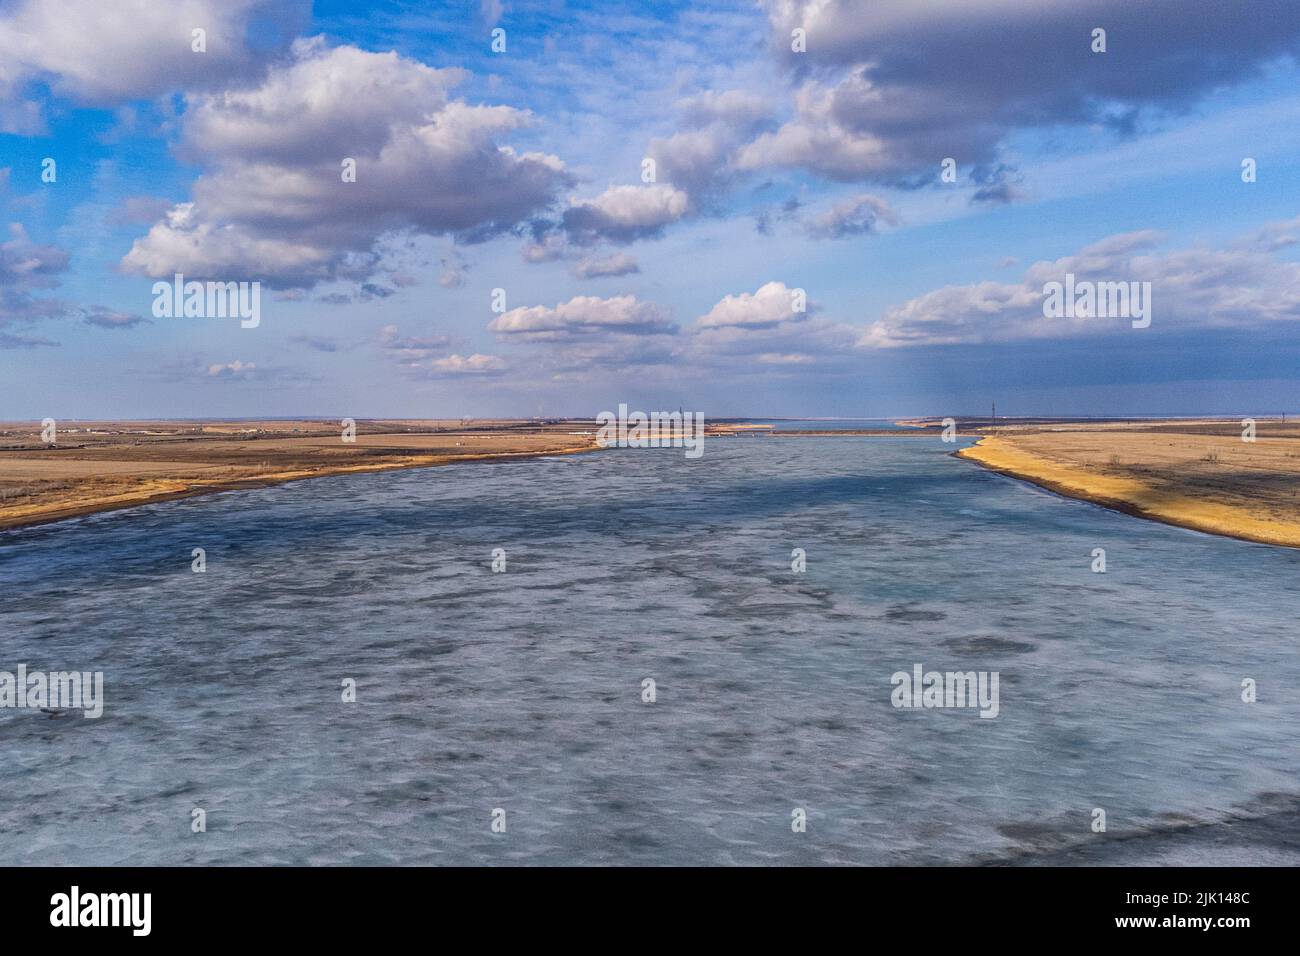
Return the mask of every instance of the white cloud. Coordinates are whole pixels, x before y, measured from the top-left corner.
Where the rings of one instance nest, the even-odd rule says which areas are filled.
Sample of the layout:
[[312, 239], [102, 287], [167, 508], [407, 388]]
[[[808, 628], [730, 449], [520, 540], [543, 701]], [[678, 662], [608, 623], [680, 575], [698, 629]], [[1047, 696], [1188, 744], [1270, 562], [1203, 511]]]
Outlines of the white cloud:
[[578, 261], [574, 266], [572, 271], [576, 278], [591, 278], [616, 277], [640, 272], [638, 262], [634, 257], [625, 253], [617, 253], [605, 258], [597, 259], [586, 257]]
[[685, 190], [695, 207], [718, 198], [732, 183], [736, 174], [734, 155], [737, 147], [771, 119], [773, 108], [770, 99], [750, 91], [733, 89], [720, 92], [705, 92], [678, 101], [677, 106], [685, 128], [665, 138], [652, 138], [647, 152], [655, 161], [659, 180]]
[[1018, 283], [984, 282], [941, 288], [916, 297], [890, 310], [862, 334], [858, 345], [872, 349], [916, 345], [973, 344], [1031, 339], [1055, 339], [1133, 330], [1128, 317], [1046, 318], [1043, 314], [1044, 287], [1047, 282], [1062, 282], [1067, 273], [1075, 274], [1076, 282], [1151, 282], [1151, 329], [1258, 328], [1272, 323], [1300, 321], [1300, 263], [1279, 259], [1257, 244], [1235, 244], [1223, 249], [1196, 247], [1160, 253], [1153, 250], [1161, 238], [1157, 232], [1145, 231], [1111, 236], [1054, 261], [1033, 263]]
[[563, 225], [572, 240], [580, 244], [588, 244], [602, 239], [622, 243], [658, 235], [665, 226], [681, 219], [689, 211], [690, 201], [686, 193], [670, 185], [656, 183], [642, 186], [626, 185], [611, 187], [594, 199], [575, 201], [563, 214]]
[[450, 376], [483, 375], [491, 375], [500, 374], [509, 368], [505, 360], [497, 356], [476, 353], [467, 357], [456, 354], [430, 362], [428, 368], [438, 374]]
[[690, 342], [681, 352], [692, 362], [723, 371], [744, 372], [765, 368], [776, 374], [814, 365], [823, 372], [849, 368], [861, 329], [816, 317], [822, 307], [807, 300], [804, 313], [794, 311], [796, 290], [779, 281], [769, 281], [753, 293], [728, 294], [690, 327]]
[[[123, 260], [124, 269], [155, 277], [180, 272], [196, 277], [260, 279], [276, 287], [307, 286], [329, 278], [366, 278], [377, 266], [376, 244], [383, 235], [402, 230], [479, 239], [509, 229], [554, 201], [557, 190], [570, 181], [559, 158], [537, 153], [518, 153], [494, 140], [530, 122], [528, 113], [503, 106], [477, 106], [449, 98], [448, 91], [464, 75], [458, 70], [436, 70], [393, 53], [371, 53], [351, 47], [327, 47], [320, 37], [294, 43], [291, 61], [274, 68], [258, 88], [194, 97], [183, 121], [183, 152], [201, 159], [209, 168], [194, 184], [192, 201], [178, 205], [135, 244]], [[343, 182], [343, 160], [356, 160], [356, 182]]]
[[666, 310], [655, 303], [641, 302], [631, 295], [605, 299], [588, 296], [579, 296], [553, 307], [536, 306], [516, 308], [498, 316], [489, 323], [488, 329], [498, 335], [529, 341], [570, 341], [578, 338], [606, 333], [638, 336], [676, 334], [677, 327]]
[[207, 368], [207, 375], [212, 378], [231, 379], [251, 379], [257, 367], [255, 363], [238, 360], [226, 363], [210, 364]]
[[[1098, 0], [1046, 4], [1039, 0], [933, 0], [766, 0], [773, 53], [792, 73], [807, 79], [796, 99], [795, 116], [774, 132], [764, 133], [743, 148], [736, 163], [742, 168], [795, 167], [841, 182], [877, 181], [914, 186], [934, 180], [943, 157], [954, 157], [976, 185], [975, 202], [1007, 202], [1019, 197], [1014, 170], [1001, 164], [1000, 152], [1008, 135], [1019, 129], [1093, 124], [1131, 132], [1145, 113], [1183, 110], [1210, 92], [1255, 77], [1264, 65], [1300, 51], [1300, 6], [1269, 2], [1266, 13], [1248, 0], [1196, 4], [1193, 24], [1188, 21], [1186, 0]], [[1106, 28], [1110, 42], [1105, 55], [1091, 52], [1092, 29]], [[791, 51], [791, 30], [806, 30], [807, 53]]]
[[[24, 85], [31, 79], [47, 79], [55, 94], [100, 107], [155, 96], [177, 89], [193, 89], [213, 82], [230, 83], [250, 74], [257, 62], [245, 39], [253, 15], [276, 17], [289, 26], [296, 23], [304, 5], [277, 0], [118, 0], [18, 0], [0, 12], [0, 100], [8, 105], [0, 113], [0, 131], [36, 133], [41, 124], [39, 103], [19, 99]], [[192, 29], [205, 29], [207, 52], [192, 51]]]
[[538, 241], [527, 243], [521, 250], [521, 256], [527, 263], [541, 263], [553, 261], [563, 258], [568, 250], [568, 245], [563, 236], [556, 234], [551, 234]]
[[[854, 127], [843, 122], [838, 104], [851, 97], [868, 102], [872, 97], [871, 83], [856, 75], [837, 88], [831, 89], [814, 82], [805, 85], [796, 94], [796, 117], [773, 132], [766, 132], [739, 150], [736, 159], [737, 168], [752, 170], [770, 167], [803, 168], [837, 181], [853, 182], [883, 175], [900, 163], [886, 140], [866, 127]], [[936, 170], [939, 157], [935, 157]]]
[[795, 290], [778, 281], [769, 281], [753, 293], [729, 294], [716, 304], [708, 313], [697, 320], [696, 327], [701, 328], [736, 327], [757, 328], [771, 328], [783, 323], [804, 321], [807, 317], [807, 312], [816, 312], [816, 305], [806, 302], [806, 312], [795, 312]]

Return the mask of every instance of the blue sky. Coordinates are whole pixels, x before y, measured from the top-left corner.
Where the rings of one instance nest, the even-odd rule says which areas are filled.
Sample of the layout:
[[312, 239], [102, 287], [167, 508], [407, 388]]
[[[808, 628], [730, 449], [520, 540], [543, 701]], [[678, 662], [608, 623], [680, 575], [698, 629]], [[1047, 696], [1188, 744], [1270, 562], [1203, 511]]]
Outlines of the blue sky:
[[[299, 3], [292, 0], [177, 0], [173, 3], [0, 1], [0, 417], [591, 415], [613, 407], [692, 408], [717, 416], [982, 414], [995, 399], [1001, 414], [1259, 414], [1300, 411], [1299, 92], [1300, 7], [1282, 2], [968, 2], [567, 3]], [[1068, 272], [1096, 281], [1151, 282], [1152, 326], [1135, 330], [1124, 317], [1056, 321], [1041, 314], [1043, 284]], [[254, 329], [227, 319], [154, 317], [152, 284], [179, 271], [192, 280], [261, 282], [261, 323]], [[340, 162], [356, 159], [357, 182], [342, 182]], [[1256, 160], [1256, 182], [1242, 182], [1242, 159]], [[1106, 29], [1106, 52], [1092, 51], [1095, 27]], [[191, 50], [193, 29], [206, 30], [206, 51]], [[939, 175], [947, 157], [956, 160], [956, 183]], [[56, 181], [42, 182], [44, 159], [56, 161]], [[491, 50], [493, 29], [505, 30], [505, 51]], [[792, 51], [792, 31], [804, 30], [806, 50]]]

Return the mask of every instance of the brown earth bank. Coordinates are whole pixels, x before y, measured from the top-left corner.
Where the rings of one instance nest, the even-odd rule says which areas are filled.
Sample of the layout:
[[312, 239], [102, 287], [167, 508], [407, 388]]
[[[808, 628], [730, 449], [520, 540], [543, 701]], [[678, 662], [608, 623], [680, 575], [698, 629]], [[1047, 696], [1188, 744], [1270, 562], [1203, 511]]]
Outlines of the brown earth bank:
[[355, 442], [344, 442], [339, 420], [59, 422], [53, 446], [42, 440], [40, 423], [0, 423], [0, 530], [187, 496], [337, 474], [440, 465], [469, 460], [509, 459], [582, 452], [595, 448], [594, 430], [582, 423], [497, 420], [356, 421]]
[[980, 433], [981, 441], [955, 454], [998, 472], [1033, 483], [1063, 495], [1089, 501], [1130, 514], [1204, 532], [1275, 545], [1300, 548], [1300, 422], [1261, 418], [1255, 421], [1255, 442], [1243, 440], [1243, 420], [1061, 421], [1028, 423], [999, 420], [958, 421], [957, 434]]
[[[19, 527], [200, 494], [263, 486], [313, 477], [449, 464], [461, 461], [506, 460], [597, 450], [597, 423], [586, 420], [459, 419], [355, 420], [355, 442], [343, 442], [342, 421], [337, 419], [238, 420], [58, 421], [53, 444], [44, 440], [40, 422], [0, 422], [0, 529]], [[757, 426], [736, 422], [709, 424], [704, 434], [716, 437], [743, 434]]]

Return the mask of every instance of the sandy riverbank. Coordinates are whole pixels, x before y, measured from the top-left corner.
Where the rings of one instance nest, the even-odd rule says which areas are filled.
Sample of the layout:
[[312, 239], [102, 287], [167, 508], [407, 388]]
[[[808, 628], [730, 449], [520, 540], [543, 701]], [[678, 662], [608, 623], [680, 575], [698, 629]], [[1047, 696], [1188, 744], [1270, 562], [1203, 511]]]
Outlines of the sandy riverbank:
[[1300, 426], [1260, 420], [1255, 443], [1242, 441], [1240, 422], [1199, 422], [1089, 423], [990, 428], [978, 443], [957, 453], [988, 468], [1059, 493], [1138, 516], [1204, 532], [1281, 546], [1300, 547]]
[[572, 423], [545, 425], [521, 422], [358, 421], [356, 442], [344, 443], [338, 423], [323, 421], [247, 422], [62, 422], [53, 448], [40, 440], [40, 426], [28, 423], [0, 425], [0, 529], [20, 527], [213, 492], [259, 487], [315, 477], [449, 464], [465, 461], [502, 460], [575, 453], [596, 448], [592, 435], [574, 435]]

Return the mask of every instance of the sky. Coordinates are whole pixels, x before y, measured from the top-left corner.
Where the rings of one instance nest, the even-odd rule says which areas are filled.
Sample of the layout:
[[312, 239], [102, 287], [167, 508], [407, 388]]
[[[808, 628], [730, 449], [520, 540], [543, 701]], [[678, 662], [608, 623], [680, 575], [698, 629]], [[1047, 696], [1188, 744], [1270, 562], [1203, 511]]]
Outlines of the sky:
[[[1300, 4], [1278, 0], [938, 0], [584, 3], [544, 0], [433, 3], [273, 0], [0, 0], [0, 418], [589, 416], [619, 407], [694, 410], [715, 417], [985, 415], [1162, 415], [1300, 413]], [[186, 281], [259, 283], [260, 321], [158, 314], [154, 285], [180, 273]], [[1119, 315], [1047, 316], [1045, 289], [1070, 274], [1083, 283], [1150, 283], [1150, 325]]]

